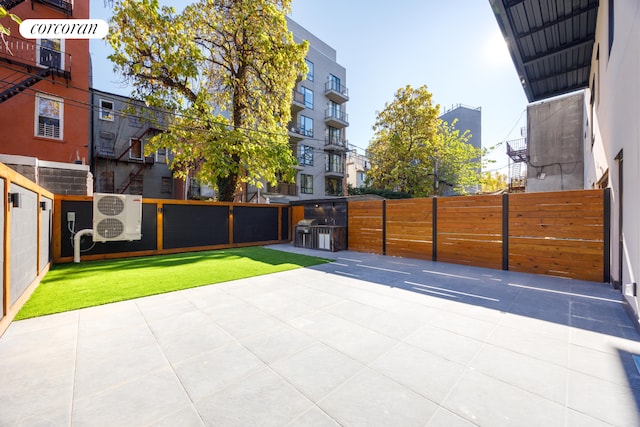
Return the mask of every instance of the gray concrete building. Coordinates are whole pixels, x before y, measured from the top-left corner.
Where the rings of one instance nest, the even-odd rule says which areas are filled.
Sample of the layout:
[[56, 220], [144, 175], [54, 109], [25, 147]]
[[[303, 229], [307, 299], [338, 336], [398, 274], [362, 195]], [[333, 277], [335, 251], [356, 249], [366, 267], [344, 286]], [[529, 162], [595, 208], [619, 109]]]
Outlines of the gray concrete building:
[[275, 186], [268, 185], [259, 198], [261, 202], [267, 197], [272, 201], [313, 199], [343, 195], [346, 189], [346, 176], [345, 165], [347, 148], [346, 129], [349, 125], [346, 104], [349, 98], [346, 82], [346, 69], [337, 62], [336, 50], [329, 46], [291, 19], [287, 18], [288, 27], [297, 42], [306, 40], [310, 43], [306, 61], [310, 72], [295, 86], [292, 107], [292, 120], [288, 127], [291, 145], [298, 160], [298, 170], [295, 183], [281, 183]]
[[132, 106], [141, 107], [128, 97], [91, 89], [91, 101], [92, 105], [90, 154], [92, 159], [91, 166], [94, 176], [96, 192], [128, 194], [140, 194], [147, 198], [185, 198], [183, 193], [173, 187], [185, 187], [175, 180], [168, 166], [170, 153], [166, 150], [160, 150], [150, 155], [145, 155], [145, 143], [152, 136], [162, 131], [165, 126], [162, 115], [152, 113], [148, 110], [131, 110]]
[[[445, 109], [439, 118], [453, 126], [455, 130], [458, 130], [461, 135], [466, 131], [470, 132], [471, 136], [467, 142], [475, 148], [482, 148], [481, 119], [481, 107], [472, 107], [461, 104], [457, 104], [448, 109]], [[473, 187], [466, 190], [472, 194], [481, 190], [481, 186], [479, 185]], [[455, 195], [455, 192], [450, 190], [444, 193], [446, 195]]]
[[528, 162], [526, 188], [527, 192], [567, 190], [584, 188], [584, 168], [585, 122], [586, 108], [584, 90], [571, 94], [527, 105], [527, 140]]

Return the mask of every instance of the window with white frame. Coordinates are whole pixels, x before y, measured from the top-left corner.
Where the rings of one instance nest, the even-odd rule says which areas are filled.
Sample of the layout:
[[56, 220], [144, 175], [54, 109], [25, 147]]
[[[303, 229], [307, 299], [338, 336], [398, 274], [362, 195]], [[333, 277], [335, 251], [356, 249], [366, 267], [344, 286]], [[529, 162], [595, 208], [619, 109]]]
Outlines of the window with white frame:
[[143, 144], [141, 139], [133, 138], [131, 138], [130, 141], [129, 155], [130, 159], [138, 160], [142, 160], [143, 158]]
[[64, 39], [37, 39], [37, 55], [36, 60], [38, 65], [45, 67], [61, 70], [65, 70], [64, 57]]
[[156, 153], [156, 162], [159, 163], [166, 164], [167, 162], [167, 149], [165, 148], [160, 148]]
[[114, 102], [108, 100], [100, 99], [99, 116], [100, 120], [110, 121], [114, 121]]
[[63, 140], [63, 120], [64, 104], [63, 99], [42, 94], [36, 94], [35, 119], [35, 135], [41, 137]]

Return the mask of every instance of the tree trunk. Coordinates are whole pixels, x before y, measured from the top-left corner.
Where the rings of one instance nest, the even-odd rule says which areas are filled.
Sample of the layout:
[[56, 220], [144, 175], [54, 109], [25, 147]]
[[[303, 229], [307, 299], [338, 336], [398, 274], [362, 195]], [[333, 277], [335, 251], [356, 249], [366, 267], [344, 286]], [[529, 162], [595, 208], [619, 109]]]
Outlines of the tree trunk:
[[233, 202], [237, 186], [238, 178], [238, 174], [231, 174], [224, 178], [219, 178], [217, 182], [218, 192], [218, 200], [224, 202]]

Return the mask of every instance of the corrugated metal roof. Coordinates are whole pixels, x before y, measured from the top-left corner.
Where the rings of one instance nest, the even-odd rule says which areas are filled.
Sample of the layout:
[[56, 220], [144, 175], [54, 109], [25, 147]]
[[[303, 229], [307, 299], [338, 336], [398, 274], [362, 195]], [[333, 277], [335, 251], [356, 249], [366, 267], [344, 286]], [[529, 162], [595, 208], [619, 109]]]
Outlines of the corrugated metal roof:
[[501, 30], [508, 46], [528, 99], [531, 102], [566, 93], [588, 87], [593, 49], [599, 0], [489, 0]]

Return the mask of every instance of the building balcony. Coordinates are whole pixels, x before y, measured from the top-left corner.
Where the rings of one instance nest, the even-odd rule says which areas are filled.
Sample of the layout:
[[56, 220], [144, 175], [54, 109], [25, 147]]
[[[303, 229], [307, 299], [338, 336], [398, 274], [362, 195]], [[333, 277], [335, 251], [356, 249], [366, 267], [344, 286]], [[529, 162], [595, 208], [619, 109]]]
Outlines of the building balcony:
[[0, 60], [12, 64], [27, 68], [33, 68], [45, 70], [51, 70], [51, 75], [59, 77], [70, 78], [71, 72], [71, 55], [41, 44], [12, 36], [4, 36], [4, 43], [0, 43]]
[[347, 113], [330, 108], [325, 110], [325, 124], [337, 128], [343, 128], [349, 125], [348, 121], [348, 117]]
[[289, 131], [288, 133], [291, 141], [296, 142], [301, 141], [306, 138], [313, 138], [313, 129], [305, 129], [299, 126], [294, 125], [289, 127]]
[[39, 3], [48, 6], [53, 9], [63, 12], [66, 16], [72, 16], [73, 12], [73, 5], [72, 1], [62, 0], [32, 0], [36, 3]]
[[325, 177], [330, 178], [343, 178], [344, 176], [344, 168], [340, 165], [333, 165], [335, 166], [325, 168]]
[[347, 102], [349, 99], [348, 93], [348, 89], [344, 86], [334, 81], [329, 80], [325, 84], [325, 96], [335, 103], [341, 104]]
[[325, 142], [324, 151], [346, 151], [348, 148], [348, 140], [341, 138], [325, 138]]
[[293, 95], [291, 109], [292, 115], [296, 114], [301, 111], [305, 109], [305, 107], [304, 94], [294, 89], [293, 91]]

